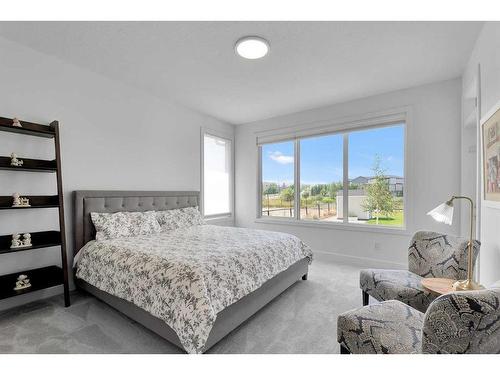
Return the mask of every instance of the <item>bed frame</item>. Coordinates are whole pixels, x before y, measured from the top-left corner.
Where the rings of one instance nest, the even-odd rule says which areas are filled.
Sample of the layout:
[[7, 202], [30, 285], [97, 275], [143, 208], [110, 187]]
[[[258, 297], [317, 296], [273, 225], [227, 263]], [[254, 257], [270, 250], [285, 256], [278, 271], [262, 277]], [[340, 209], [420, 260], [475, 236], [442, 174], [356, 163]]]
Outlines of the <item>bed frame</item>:
[[[90, 212], [101, 212], [112, 213], [122, 211], [138, 211], [161, 210], [199, 206], [199, 192], [195, 191], [99, 191], [74, 191], [74, 232], [75, 240], [74, 253], [76, 254], [86, 243], [95, 238], [95, 229], [90, 218]], [[230, 306], [219, 312], [204, 349], [206, 351], [248, 319], [276, 297], [300, 279], [307, 280], [308, 264], [308, 259], [304, 258], [291, 266], [265, 283], [261, 287]], [[162, 320], [155, 317], [146, 311], [123, 299], [116, 297], [93, 286], [80, 279], [75, 278], [75, 285], [93, 295], [167, 340], [181, 349], [184, 350], [175, 332]]]

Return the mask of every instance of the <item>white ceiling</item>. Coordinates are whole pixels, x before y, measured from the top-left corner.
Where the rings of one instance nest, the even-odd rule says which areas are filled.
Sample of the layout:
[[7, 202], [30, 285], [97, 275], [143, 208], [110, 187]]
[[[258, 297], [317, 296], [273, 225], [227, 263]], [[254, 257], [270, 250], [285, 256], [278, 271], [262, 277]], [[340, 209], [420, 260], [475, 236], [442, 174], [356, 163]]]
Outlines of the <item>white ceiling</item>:
[[[234, 124], [239, 124], [376, 94], [456, 77], [461, 75], [482, 25], [477, 22], [149, 22], [1, 22], [0, 35], [61, 59], [143, 89], [157, 96], [169, 99]], [[262, 60], [245, 60], [235, 55], [233, 48], [235, 41], [244, 35], [258, 35], [270, 40], [271, 52]]]

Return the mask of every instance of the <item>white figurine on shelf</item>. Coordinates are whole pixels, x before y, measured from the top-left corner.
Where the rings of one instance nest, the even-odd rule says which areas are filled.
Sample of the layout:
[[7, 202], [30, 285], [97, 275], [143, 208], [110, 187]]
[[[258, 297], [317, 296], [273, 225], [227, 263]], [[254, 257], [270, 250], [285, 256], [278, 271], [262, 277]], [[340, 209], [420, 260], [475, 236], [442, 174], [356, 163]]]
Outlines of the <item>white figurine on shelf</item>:
[[23, 246], [28, 247], [32, 246], [31, 239], [31, 234], [29, 233], [25, 233], [24, 235], [23, 233], [23, 238], [22, 242]]
[[18, 248], [23, 246], [23, 242], [20, 239], [20, 235], [16, 233], [12, 235], [11, 245], [10, 248]]
[[14, 118], [13, 117], [13, 121], [12, 126], [17, 127], [22, 127], [22, 125], [19, 120], [20, 119]]
[[11, 153], [11, 166], [22, 166], [23, 164], [23, 160], [17, 158], [17, 155], [15, 153]]
[[30, 207], [29, 198], [21, 197], [20, 198], [21, 207]]
[[19, 193], [14, 193], [12, 197], [13, 197], [13, 200], [12, 207], [30, 207], [29, 198], [21, 197]]
[[27, 275], [22, 274], [18, 276], [14, 290], [20, 290], [25, 289], [31, 287], [30, 281], [27, 276]]
[[21, 206], [20, 194], [19, 193], [15, 193], [11, 196], [13, 197], [13, 201], [12, 205], [13, 207], [20, 206]]

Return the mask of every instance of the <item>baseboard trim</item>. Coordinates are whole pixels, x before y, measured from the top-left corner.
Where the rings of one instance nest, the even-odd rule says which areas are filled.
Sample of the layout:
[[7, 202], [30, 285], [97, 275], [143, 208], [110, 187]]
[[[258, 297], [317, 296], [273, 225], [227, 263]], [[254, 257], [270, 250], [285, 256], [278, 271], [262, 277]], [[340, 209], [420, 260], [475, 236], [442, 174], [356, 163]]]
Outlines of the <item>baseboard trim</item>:
[[401, 269], [407, 269], [407, 265], [405, 264], [372, 258], [355, 256], [350, 255], [331, 252], [319, 251], [313, 251], [313, 257], [316, 259], [341, 263], [351, 265], [369, 268], [378, 268]]

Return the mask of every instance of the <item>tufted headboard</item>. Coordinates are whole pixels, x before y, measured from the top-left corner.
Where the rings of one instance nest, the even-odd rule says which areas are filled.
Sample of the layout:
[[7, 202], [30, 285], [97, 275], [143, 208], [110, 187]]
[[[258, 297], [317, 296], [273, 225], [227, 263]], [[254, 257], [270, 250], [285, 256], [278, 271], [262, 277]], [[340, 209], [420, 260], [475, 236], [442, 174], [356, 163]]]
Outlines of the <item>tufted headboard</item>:
[[98, 212], [113, 213], [121, 211], [147, 211], [154, 210], [158, 211], [179, 208], [199, 206], [199, 191], [109, 191], [87, 190], [85, 191], [74, 191], [74, 229], [75, 243], [74, 252], [75, 254], [88, 242], [95, 238], [95, 229], [90, 217], [90, 212]]

